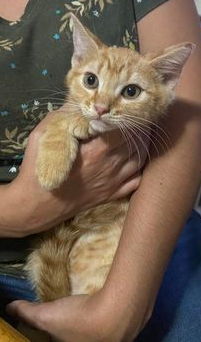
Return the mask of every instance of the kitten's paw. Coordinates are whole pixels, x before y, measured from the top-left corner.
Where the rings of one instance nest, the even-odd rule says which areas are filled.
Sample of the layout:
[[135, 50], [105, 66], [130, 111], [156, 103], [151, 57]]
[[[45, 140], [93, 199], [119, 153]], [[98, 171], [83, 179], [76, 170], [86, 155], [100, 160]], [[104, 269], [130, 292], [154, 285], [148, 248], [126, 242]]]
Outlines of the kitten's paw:
[[58, 177], [58, 176], [53, 170], [53, 172], [52, 174], [48, 174], [44, 172], [45, 173], [40, 173], [38, 176], [38, 180], [40, 184], [42, 187], [43, 188], [48, 191], [51, 191], [55, 189], [59, 188], [60, 185], [64, 182], [65, 178], [65, 176], [62, 176]]
[[76, 127], [73, 127], [73, 136], [77, 138], [78, 139], [85, 139], [89, 138], [90, 135], [89, 130], [89, 126], [88, 122], [83, 121], [81, 125], [80, 123], [74, 126]]
[[78, 146], [78, 143], [76, 139], [72, 139], [66, 145], [64, 144], [58, 145], [57, 150], [53, 149], [45, 149], [44, 146], [39, 151], [38, 157], [36, 165], [36, 172], [40, 185], [45, 189], [50, 191], [60, 187], [60, 186], [67, 178], [74, 162], [76, 158]]
[[40, 184], [43, 188], [49, 191], [53, 190], [59, 187], [66, 179], [70, 170], [70, 166], [66, 159], [67, 158], [62, 158], [58, 154], [58, 157], [54, 159], [51, 153], [49, 153], [49, 158], [47, 153], [44, 155], [40, 155], [37, 161], [36, 173]]
[[49, 191], [59, 188], [60, 185], [64, 182], [67, 177], [67, 172], [66, 172], [55, 166], [49, 166], [43, 162], [43, 164], [37, 167], [36, 171], [40, 185], [45, 189]]

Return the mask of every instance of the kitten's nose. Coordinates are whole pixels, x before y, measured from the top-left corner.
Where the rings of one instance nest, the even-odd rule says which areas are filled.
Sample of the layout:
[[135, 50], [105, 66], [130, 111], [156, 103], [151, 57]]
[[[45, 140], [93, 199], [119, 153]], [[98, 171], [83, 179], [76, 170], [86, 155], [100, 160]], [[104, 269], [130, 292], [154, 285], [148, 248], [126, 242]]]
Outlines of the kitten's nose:
[[99, 116], [100, 116], [109, 112], [109, 107], [101, 104], [98, 104], [94, 105], [96, 111]]

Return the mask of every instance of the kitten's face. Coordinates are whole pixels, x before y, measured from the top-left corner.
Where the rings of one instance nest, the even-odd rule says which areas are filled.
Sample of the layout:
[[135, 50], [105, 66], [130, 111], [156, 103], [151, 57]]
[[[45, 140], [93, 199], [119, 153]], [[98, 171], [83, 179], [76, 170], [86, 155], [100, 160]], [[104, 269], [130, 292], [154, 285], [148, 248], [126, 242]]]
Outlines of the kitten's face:
[[[128, 127], [135, 120], [135, 124], [146, 124], [150, 121], [155, 121], [162, 115], [173, 98], [174, 89], [178, 76], [185, 61], [190, 53], [191, 46], [184, 45], [170, 49], [163, 55], [153, 59], [140, 56], [138, 53], [126, 48], [107, 47], [82, 26], [78, 20], [74, 17], [74, 46], [75, 50], [72, 62], [72, 68], [68, 75], [68, 84], [71, 102], [75, 102], [75, 108], [79, 109], [84, 116], [88, 119], [91, 127], [98, 132], [102, 132], [127, 125]], [[177, 62], [179, 68], [174, 68]], [[167, 70], [168, 65], [171, 70]], [[171, 65], [171, 58], [173, 67]]]
[[89, 59], [85, 59], [76, 69], [72, 69], [69, 78], [69, 83], [70, 93], [78, 104], [84, 116], [88, 118], [93, 129], [100, 132], [114, 128], [123, 121], [129, 121], [130, 116], [135, 117], [139, 117], [147, 119], [156, 119], [159, 109], [163, 111], [167, 101], [168, 93], [165, 99], [164, 89], [160, 85], [159, 78], [149, 64], [138, 54], [126, 48], [105, 48], [100, 50], [94, 54]]

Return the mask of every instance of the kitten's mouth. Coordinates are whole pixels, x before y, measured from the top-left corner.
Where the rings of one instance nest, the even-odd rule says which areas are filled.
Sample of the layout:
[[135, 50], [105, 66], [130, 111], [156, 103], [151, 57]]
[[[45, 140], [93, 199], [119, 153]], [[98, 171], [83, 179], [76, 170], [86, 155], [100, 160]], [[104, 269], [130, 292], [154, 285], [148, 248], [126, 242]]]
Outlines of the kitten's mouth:
[[91, 111], [87, 108], [86, 110], [84, 107], [83, 111], [83, 115], [88, 119], [90, 127], [96, 132], [99, 133], [103, 133], [107, 131], [110, 131], [116, 128], [112, 122], [111, 123], [110, 116], [112, 114], [108, 113], [100, 116], [96, 113], [91, 113]]
[[107, 121], [105, 120], [101, 117], [96, 117], [98, 118], [94, 118], [90, 119], [89, 123], [93, 130], [97, 132], [104, 132], [109, 131], [115, 128], [113, 124], [112, 126], [112, 123], [107, 120]]

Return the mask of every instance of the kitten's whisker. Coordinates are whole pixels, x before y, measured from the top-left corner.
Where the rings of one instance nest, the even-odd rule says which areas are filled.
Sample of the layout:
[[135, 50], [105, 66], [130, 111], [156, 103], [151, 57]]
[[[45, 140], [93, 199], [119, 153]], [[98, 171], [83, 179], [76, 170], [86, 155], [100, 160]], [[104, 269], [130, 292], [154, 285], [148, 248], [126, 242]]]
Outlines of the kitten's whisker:
[[150, 124], [150, 125], [155, 127], [161, 131], [169, 142], [170, 142], [170, 138], [166, 131], [159, 125], [157, 123], [147, 119], [133, 115], [132, 112], [128, 112], [127, 110], [127, 114], [123, 114], [123, 115], [128, 117], [132, 119], [137, 119], [135, 120], [143, 121]]
[[[138, 157], [138, 169], [140, 169], [141, 162], [141, 158], [140, 151], [138, 145], [135, 140], [134, 138], [127, 128], [124, 124], [125, 123], [121, 122], [121, 126], [124, 131], [124, 132], [128, 137], [130, 143], [132, 142], [134, 144]], [[131, 153], [132, 151], [132, 144], [131, 146]], [[135, 136], [137, 135], [134, 132]]]
[[[138, 121], [137, 123], [136, 119], [134, 119], [131, 117], [129, 116], [128, 118], [126, 115], [122, 116], [131, 122], [135, 124], [137, 124], [141, 126], [146, 128], [147, 129], [151, 129], [151, 132], [154, 132], [151, 134], [152, 138], [154, 138], [160, 145], [163, 149], [165, 151], [166, 151], [170, 148], [169, 147], [165, 139], [159, 132], [155, 130], [153, 131], [150, 126], [148, 126], [144, 123]], [[155, 133], [158, 136], [156, 137], [153, 133]], [[158, 140], [157, 137], [158, 137], [161, 140]]]
[[[133, 143], [135, 147], [137, 151], [137, 148], [135, 144], [135, 142], [132, 142], [132, 140], [127, 130], [126, 131], [124, 125], [120, 124], [119, 127], [121, 126], [122, 131], [127, 139], [128, 145], [127, 143], [128, 149], [128, 156], [129, 160], [130, 160], [133, 153], [133, 149], [132, 144]], [[140, 159], [140, 157], [138, 154], [138, 158]]]
[[35, 107], [43, 106], [51, 103], [52, 105], [56, 104], [57, 106], [58, 104], [61, 105], [63, 104], [57, 100], [56, 100], [53, 102], [48, 101], [40, 103], [39, 105], [35, 105]]
[[[48, 109], [47, 108], [43, 108], [50, 104], [49, 100], [48, 102], [43, 102], [39, 104], [35, 105], [35, 109], [33, 104], [33, 106], [27, 106], [26, 110], [30, 111], [31, 112], [32, 112], [38, 109], [40, 110], [41, 109], [46, 109], [47, 114], [48, 113]], [[62, 107], [64, 103], [60, 103], [59, 101], [53, 101], [55, 102], [51, 102], [51, 105], [54, 107], [54, 106], [58, 107]], [[80, 109], [80, 106], [76, 104], [72, 103], [68, 104], [73, 107], [76, 108]], [[57, 110], [60, 108], [53, 108], [53, 111]], [[73, 110], [75, 110], [74, 108]]]
[[[144, 131], [139, 129], [139, 127], [131, 125], [130, 123], [126, 122], [125, 123], [125, 127], [135, 134], [140, 142], [144, 148], [147, 154], [149, 161], [150, 163], [151, 159], [151, 158], [149, 150], [147, 145], [144, 141], [141, 136], [137, 134], [140, 130], [141, 134], [145, 135], [145, 136], [149, 141], [151, 140], [149, 135], [145, 132]], [[137, 131], [136, 133], [135, 129], [136, 127]]]
[[62, 101], [66, 101], [65, 100], [66, 97], [54, 97], [54, 95], [58, 95], [60, 93], [54, 93], [56, 94], [47, 95], [43, 97], [35, 97], [26, 102], [26, 103], [30, 103], [36, 101], [40, 102], [41, 101], [44, 99], [50, 99], [48, 100], [53, 99], [55, 99], [53, 98], [58, 99]]
[[[150, 134], [146, 134], [148, 133], [137, 124], [135, 123], [137, 122], [126, 122], [126, 119], [125, 121], [128, 126], [129, 124], [130, 129], [133, 129], [134, 126], [138, 131], [139, 132], [145, 136], [149, 141], [151, 141], [154, 147], [158, 154], [159, 156], [159, 151], [155, 143], [152, 139]], [[139, 138], [141, 137], [138, 138], [142, 141], [141, 142], [143, 142], [143, 146], [145, 143], [143, 141], [144, 140]], [[149, 155], [149, 161], [150, 159], [150, 153]], [[148, 151], [147, 148], [146, 151]]]
[[[69, 92], [66, 90], [64, 90], [56, 91], [52, 89], [48, 88], [33, 88], [26, 91], [24, 90], [15, 90], [15, 93], [25, 93], [40, 92], [40, 91], [53, 92], [56, 94], [61, 94], [65, 95]], [[38, 98], [35, 97], [34, 100], [35, 98], [37, 100]]]
[[[37, 110], [43, 110], [45, 114], [46, 113], [48, 113], [49, 112], [47, 107], [49, 103], [50, 102], [45, 102], [43, 103], [42, 103], [36, 106], [27, 106], [26, 110], [27, 110], [31, 113], [27, 113], [29, 114], [32, 113]], [[62, 106], [62, 104], [57, 102], [53, 102], [50, 104], [54, 107], [55, 105], [57, 108], [53, 108], [53, 110], [59, 109], [58, 108], [58, 107]]]
[[55, 90], [50, 88], [39, 88], [37, 89], [36, 87], [35, 89], [31, 89], [31, 91], [46, 91], [51, 92], [55, 94], [61, 94], [65, 95], [67, 92], [67, 90], [61, 90], [57, 91], [55, 88]]
[[54, 96], [47, 96], [45, 97], [44, 97], [40, 99], [41, 101], [44, 100], [48, 100], [48, 102], [51, 102], [51, 100], [58, 100], [62, 102], [65, 102], [65, 98], [58, 97]]
[[127, 145], [128, 149], [128, 157], [130, 160], [131, 156], [131, 152], [130, 151], [131, 147], [129, 138], [127, 137], [123, 129], [120, 124], [115, 123], [115, 124], [119, 129], [122, 135], [122, 136], [124, 139]]
[[154, 147], [157, 152], [158, 156], [160, 154], [159, 151], [159, 150], [156, 144], [155, 143], [154, 138], [156, 141], [156, 142], [160, 144], [160, 146], [164, 147], [163, 145], [157, 138], [150, 134], [150, 130], [148, 133], [149, 133], [148, 135], [145, 129], [144, 129], [139, 125], [135, 123], [132, 123], [131, 126], [132, 128], [132, 125], [136, 125], [135, 126], [138, 130], [140, 132], [147, 138], [148, 138], [151, 143], [152, 143]]
[[[150, 135], [145, 131], [140, 128], [136, 125], [131, 124], [131, 123], [124, 120], [126, 128], [132, 130], [130, 131], [134, 131], [135, 134], [140, 133], [144, 135], [146, 137], [147, 141], [150, 141]], [[150, 155], [149, 151], [148, 146], [141, 136], [139, 135], [137, 135], [138, 138], [140, 142], [146, 151], [150, 161], [150, 158], [151, 160]]]
[[[120, 130], [121, 128], [121, 131], [124, 136], [127, 143], [129, 155], [129, 159], [130, 159], [133, 153], [133, 150], [131, 142], [133, 142], [131, 138], [128, 133], [125, 129], [125, 127], [121, 121], [119, 120], [111, 120]], [[135, 143], [134, 141], [134, 146], [136, 147]], [[137, 148], [136, 149], [137, 151]]]
[[[34, 107], [38, 107], [44, 105], [44, 103], [50, 103], [52, 104], [51, 100], [52, 102], [52, 100], [59, 101], [57, 100], [61, 101], [60, 103], [61, 105], [65, 102], [61, 100], [63, 99], [58, 98], [54, 98], [44, 97], [45, 98], [41, 98], [39, 102], [38, 98], [36, 101], [35, 99], [27, 101], [26, 104], [27, 105]], [[47, 102], [42, 102], [42, 100], [50, 100]], [[37, 104], [34, 102], [37, 101]]]
[[115, 118], [110, 118], [110, 122], [111, 122], [119, 128], [121, 132], [123, 137], [124, 137], [127, 144], [129, 155], [129, 159], [131, 158], [132, 152], [132, 147], [131, 143], [130, 138], [127, 133], [124, 129], [124, 126], [120, 120], [116, 120]]
[[72, 102], [67, 101], [66, 104], [69, 105], [67, 104], [72, 105], [75, 107], [79, 107], [80, 109], [80, 104]]
[[[43, 112], [42, 107], [46, 106], [50, 102], [48, 102], [37, 106], [34, 111], [32, 106], [29, 106], [25, 109], [28, 110], [28, 113], [26, 114], [28, 122], [28, 125], [37, 124], [43, 119], [44, 119], [49, 112], [48, 109], [44, 108], [47, 109]], [[80, 109], [78, 108], [73, 109], [73, 113], [69, 112], [68, 113], [66, 109], [54, 108], [53, 109], [52, 113], [57, 111], [66, 113], [68, 116], [68, 118], [71, 114], [72, 116], [73, 117], [75, 113], [80, 113]], [[53, 106], [58, 106], [61, 104], [56, 103], [52, 103]], [[35, 117], [34, 114], [35, 110], [39, 110], [39, 113], [35, 113]], [[43, 118], [39, 117], [40, 114], [40, 117], [43, 113]]]
[[120, 130], [126, 142], [128, 149], [128, 156], [130, 160], [132, 153], [132, 147], [130, 139], [127, 133], [124, 129], [124, 127], [122, 123], [118, 120], [111, 120], [113, 121], [113, 125], [114, 123]]
[[126, 115], [129, 117], [137, 119], [141, 121], [143, 121], [152, 125], [156, 127], [161, 130], [164, 134], [165, 136], [166, 134], [166, 138], [169, 139], [169, 137], [166, 131], [157, 123], [153, 121], [146, 118], [145, 118], [138, 116], [134, 115], [132, 112], [127, 110], [126, 113], [123, 114]]
[[146, 126], [142, 125], [139, 123], [130, 120], [131, 124], [134, 124], [139, 127], [139, 129], [143, 130], [144, 132], [148, 131], [149, 132], [150, 140], [155, 147], [154, 139], [159, 145], [165, 153], [168, 149], [169, 148], [166, 142], [163, 138], [159, 133], [155, 135], [154, 133], [156, 133], [154, 129], [154, 131], [149, 127], [148, 129]]
[[59, 91], [51, 89], [45, 88], [37, 88], [39, 89], [34, 89], [30, 91], [36, 91], [38, 92], [43, 91], [57, 95], [59, 94], [64, 95], [66, 96], [68, 92], [67, 90], [61, 90]]

